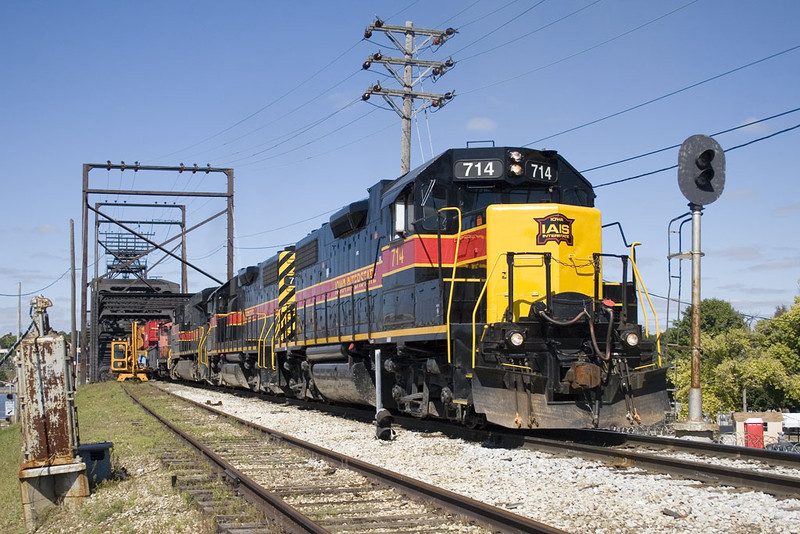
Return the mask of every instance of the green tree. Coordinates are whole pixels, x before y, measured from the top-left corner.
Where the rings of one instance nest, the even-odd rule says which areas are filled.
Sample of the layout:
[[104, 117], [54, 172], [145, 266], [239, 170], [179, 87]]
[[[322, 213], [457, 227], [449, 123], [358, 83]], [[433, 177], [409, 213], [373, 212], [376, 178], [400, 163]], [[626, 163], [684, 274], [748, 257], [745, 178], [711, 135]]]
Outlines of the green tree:
[[0, 337], [0, 349], [7, 349], [11, 347], [16, 341], [16, 336], [10, 332]]
[[[721, 411], [741, 410], [743, 403], [743, 389], [747, 390], [747, 404], [749, 409], [758, 411], [800, 408], [800, 297], [790, 309], [779, 308], [773, 318], [760, 321], [754, 330], [748, 328], [742, 315], [727, 302], [716, 299], [701, 302], [701, 382], [703, 386], [703, 411], [711, 414]], [[686, 346], [690, 341], [690, 308], [682, 319], [674, 324], [673, 339], [679, 339], [683, 347], [670, 353], [670, 363], [676, 370], [670, 374], [675, 390], [675, 399], [684, 404], [684, 416], [690, 381], [690, 351]]]
[[[742, 314], [733, 308], [729, 302], [718, 299], [703, 299], [700, 305], [700, 328], [703, 333], [715, 335], [735, 329], [746, 329], [747, 325]], [[692, 306], [688, 306], [681, 319], [674, 323], [674, 327], [683, 341], [688, 343], [691, 336], [692, 312]]]

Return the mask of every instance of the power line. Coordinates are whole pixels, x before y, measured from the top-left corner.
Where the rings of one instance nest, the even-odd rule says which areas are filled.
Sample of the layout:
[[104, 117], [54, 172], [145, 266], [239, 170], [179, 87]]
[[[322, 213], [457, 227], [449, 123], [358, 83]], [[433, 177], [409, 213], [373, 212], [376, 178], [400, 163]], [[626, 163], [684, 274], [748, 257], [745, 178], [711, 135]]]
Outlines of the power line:
[[[435, 25], [438, 26], [442, 26], [449, 22], [473, 7], [478, 4], [481, 0], [476, 0], [469, 5], [447, 19]], [[506, 5], [509, 5], [519, 0], [512, 0], [513, 1]], [[473, 21], [467, 24], [468, 25], [476, 21]], [[466, 26], [466, 25], [461, 25], [462, 28]]]
[[[519, 1], [520, 0], [511, 0], [511, 1], [488, 13], [459, 26], [459, 30], [467, 27], [477, 22], [487, 20], [485, 19], [500, 11], [504, 10], [511, 5]], [[442, 25], [450, 20], [449, 19], [439, 25]], [[465, 8], [461, 13], [466, 10]], [[460, 14], [459, 12], [456, 16]]]
[[276, 104], [313, 79], [352, 50], [363, 41], [359, 40], [320, 69], [315, 69], [313, 74], [279, 96], [255, 111], [231, 125], [193, 144], [183, 148], [153, 159], [158, 160], [166, 158], [187, 150], [189, 150], [215, 138], [229, 131], [256, 116]]
[[540, 1], [516, 15], [486, 33], [482, 36], [454, 52], [453, 51], [453, 56], [479, 42], [484, 39], [513, 22], [542, 4], [547, 0], [540, 0]]
[[264, 250], [269, 249], [284, 248], [291, 245], [294, 245], [294, 243], [286, 243], [282, 244], [274, 245], [270, 245], [259, 247], [233, 247], [239, 250]]
[[294, 130], [261, 144], [251, 148], [256, 148], [270, 142], [284, 139], [249, 155], [235, 159], [226, 161], [227, 165], [244, 161], [265, 153], [290, 141], [311, 130], [317, 126], [329, 120], [353, 105], [361, 99], [354, 99], [345, 105], [323, 117]]
[[[310, 140], [305, 143], [277, 154], [272, 155], [253, 161], [238, 165], [241, 167], [255, 164], [282, 156], [296, 151], [306, 147], [334, 134], [373, 113], [376, 109], [373, 109], [364, 114], [337, 128]], [[305, 132], [301, 132], [296, 135], [276, 145], [272, 148], [276, 147], [297, 137]]]
[[[302, 161], [306, 161], [312, 159], [335, 152], [352, 145], [373, 137], [395, 126], [393, 121], [385, 126], [339, 146], [332, 149], [308, 156], [304, 157]], [[259, 167], [262, 169], [273, 169], [297, 165], [296, 160], [288, 163], [278, 165], [274, 165], [266, 167]]]
[[608, 115], [530, 142], [524, 145], [525, 147], [586, 127], [629, 112], [694, 88], [766, 61], [798, 49], [800, 44], [792, 47], [740, 66], [717, 75], [707, 78], [703, 80], [641, 103]]
[[459, 58], [459, 63], [466, 61], [501, 48], [539, 32], [587, 9], [602, 1], [603, 0], [595, 0], [595, 1], [564, 16], [527, 33], [483, 51], [464, 58]]
[[[631, 161], [680, 147], [680, 143], [634, 156], [579, 171], [583, 173], [589, 172]], [[761, 123], [799, 111], [800, 107], [796, 108], [761, 119], [751, 121], [738, 126], [734, 127], [711, 134], [712, 137], [721, 135]]]
[[66, 276], [70, 272], [71, 268], [68, 268], [65, 272], [61, 274], [58, 278], [49, 284], [37, 290], [31, 292], [19, 294], [18, 293], [12, 294], [8, 294], [0, 293], [0, 297], [7, 297], [30, 296], [39, 294], [43, 291], [50, 288]]
[[[221, 144], [204, 151], [196, 153], [195, 155], [206, 155], [209, 151], [226, 147], [244, 138], [252, 135], [295, 113], [305, 107], [319, 99], [360, 73], [360, 70], [357, 70], [325, 90], [318, 93], [315, 96], [258, 127], [248, 131]], [[228, 157], [236, 156], [237, 154], [263, 146], [271, 141], [276, 140], [291, 134], [291, 132], [282, 135], [241, 150], [214, 158], [218, 160]], [[323, 121], [330, 117], [330, 115], [323, 119]]]
[[461, 92], [462, 95], [480, 91], [527, 76], [576, 57], [605, 45], [630, 34], [671, 15], [699, 1], [700, 0], [693, 0], [688, 3], [638, 26], [609, 39], [557, 60], [550, 63], [499, 81], [493, 82], [484, 86]]
[[[677, 164], [671, 166], [641, 174], [613, 181], [595, 185], [592, 187], [597, 188], [617, 184], [656, 174], [678, 168]], [[800, 124], [796, 125], [762, 137], [750, 141], [724, 150], [727, 153], [765, 140], [790, 131], [800, 128]]]
[[238, 236], [235, 238], [240, 239], [254, 237], [281, 230], [306, 222], [311, 221], [323, 216], [330, 214], [334, 212], [340, 208], [336, 208], [313, 216], [299, 221], [293, 222], [283, 226], [254, 233]]

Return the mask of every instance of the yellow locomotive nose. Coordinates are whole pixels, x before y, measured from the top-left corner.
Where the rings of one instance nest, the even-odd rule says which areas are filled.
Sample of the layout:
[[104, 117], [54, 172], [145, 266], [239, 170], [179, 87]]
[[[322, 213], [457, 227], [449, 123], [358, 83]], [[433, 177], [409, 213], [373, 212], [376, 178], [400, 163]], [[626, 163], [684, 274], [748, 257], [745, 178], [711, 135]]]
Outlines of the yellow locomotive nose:
[[[487, 285], [487, 322], [515, 321], [528, 316], [532, 304], [545, 300], [548, 293], [546, 272], [550, 272], [550, 294], [573, 292], [589, 295], [594, 295], [595, 274], [593, 254], [601, 251], [601, 212], [595, 208], [558, 204], [528, 204], [524, 205], [492, 205], [487, 208], [487, 230], [486, 239], [489, 279]], [[508, 253], [513, 253], [513, 272], [509, 272]], [[513, 276], [513, 295], [509, 296], [509, 276]], [[513, 316], [506, 314], [510, 308]]]

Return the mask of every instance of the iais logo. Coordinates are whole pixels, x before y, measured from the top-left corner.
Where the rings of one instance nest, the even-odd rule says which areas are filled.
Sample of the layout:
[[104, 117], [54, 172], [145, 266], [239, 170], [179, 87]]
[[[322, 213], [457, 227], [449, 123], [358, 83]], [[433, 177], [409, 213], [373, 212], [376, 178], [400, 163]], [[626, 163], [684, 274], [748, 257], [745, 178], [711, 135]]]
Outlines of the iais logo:
[[543, 245], [549, 242], [559, 243], [563, 242], [570, 246], [574, 245], [573, 244], [572, 223], [575, 221], [559, 213], [554, 213], [542, 218], [533, 218], [539, 224], [539, 230], [536, 241], [536, 245]]

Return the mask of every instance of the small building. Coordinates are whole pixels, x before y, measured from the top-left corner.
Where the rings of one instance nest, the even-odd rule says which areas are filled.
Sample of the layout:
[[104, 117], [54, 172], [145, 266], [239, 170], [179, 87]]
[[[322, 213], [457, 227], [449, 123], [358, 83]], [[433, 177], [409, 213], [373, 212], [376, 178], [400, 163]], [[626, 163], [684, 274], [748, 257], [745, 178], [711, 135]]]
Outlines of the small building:
[[800, 413], [783, 413], [783, 429], [785, 438], [789, 441], [796, 442], [800, 442]]
[[747, 446], [746, 439], [748, 433], [752, 434], [752, 425], [760, 419], [763, 430], [763, 436], [762, 447], [766, 446], [770, 444], [778, 443], [780, 434], [783, 434], [784, 414], [780, 412], [733, 412], [733, 419], [735, 424], [736, 440], [736, 444], [742, 446]]

